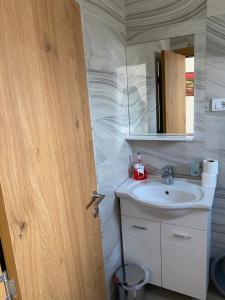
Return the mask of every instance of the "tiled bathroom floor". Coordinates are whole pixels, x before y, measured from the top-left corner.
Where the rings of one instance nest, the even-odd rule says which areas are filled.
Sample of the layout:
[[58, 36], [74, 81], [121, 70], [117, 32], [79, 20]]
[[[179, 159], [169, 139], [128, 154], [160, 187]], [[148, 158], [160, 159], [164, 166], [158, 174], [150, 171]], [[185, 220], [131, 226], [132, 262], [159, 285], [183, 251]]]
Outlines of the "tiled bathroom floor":
[[[146, 287], [146, 297], [143, 299], [139, 299], [142, 300], [189, 300], [194, 299], [187, 296], [186, 296], [173, 292], [163, 289], [151, 286], [147, 286], [149, 287]], [[213, 287], [210, 287], [209, 290], [207, 300], [220, 300], [225, 299], [225, 298], [220, 295]]]
[[[136, 300], [190, 300], [194, 299], [187, 296], [186, 296], [173, 292], [160, 288], [153, 286], [150, 285], [145, 287], [145, 291], [146, 291], [144, 296], [142, 295], [141, 297], [137, 297]], [[224, 300], [225, 298], [218, 293], [213, 286], [210, 286], [209, 289], [207, 300]], [[130, 298], [125, 299], [128, 300], [130, 300]]]

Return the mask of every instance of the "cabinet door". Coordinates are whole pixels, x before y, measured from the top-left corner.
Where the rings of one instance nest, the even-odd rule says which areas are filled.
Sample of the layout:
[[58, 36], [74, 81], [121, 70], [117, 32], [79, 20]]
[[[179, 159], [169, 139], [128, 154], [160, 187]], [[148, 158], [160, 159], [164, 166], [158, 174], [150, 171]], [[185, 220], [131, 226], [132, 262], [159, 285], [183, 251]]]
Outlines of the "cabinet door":
[[[162, 251], [162, 286], [167, 289], [175, 291], [199, 299], [206, 299], [207, 281], [207, 249], [198, 247], [196, 243], [198, 238], [201, 245], [204, 246], [203, 241], [206, 241], [205, 236], [206, 232], [181, 227], [162, 224], [162, 239], [161, 243]], [[201, 233], [204, 237], [200, 238]]]
[[160, 237], [160, 223], [143, 220], [127, 217], [122, 217], [123, 244], [124, 253], [124, 257], [125, 263], [131, 263], [139, 265], [144, 267], [150, 271], [150, 283], [155, 284], [153, 285], [161, 286], [161, 260]]

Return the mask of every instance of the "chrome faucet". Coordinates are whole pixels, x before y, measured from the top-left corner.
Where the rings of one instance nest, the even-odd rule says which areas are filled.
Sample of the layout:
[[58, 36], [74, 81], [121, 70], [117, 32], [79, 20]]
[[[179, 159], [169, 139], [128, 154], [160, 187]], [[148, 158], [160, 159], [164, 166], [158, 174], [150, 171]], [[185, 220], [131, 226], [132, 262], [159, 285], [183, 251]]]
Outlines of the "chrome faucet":
[[165, 183], [168, 185], [172, 185], [173, 183], [173, 167], [170, 165], [165, 166], [161, 171], [162, 171], [162, 178], [165, 179]]

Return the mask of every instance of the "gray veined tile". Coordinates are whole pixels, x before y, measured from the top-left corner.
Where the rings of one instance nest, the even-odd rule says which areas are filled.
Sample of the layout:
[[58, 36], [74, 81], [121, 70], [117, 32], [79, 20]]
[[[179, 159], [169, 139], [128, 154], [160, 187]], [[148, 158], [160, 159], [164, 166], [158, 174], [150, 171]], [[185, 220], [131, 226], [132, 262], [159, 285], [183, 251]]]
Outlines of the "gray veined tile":
[[93, 120], [97, 119], [110, 117], [116, 119], [128, 119], [128, 107], [127, 84], [127, 77], [125, 73], [118, 73], [92, 70], [88, 70], [88, 86], [90, 102]]
[[204, 112], [205, 108], [204, 102], [202, 103], [195, 103], [195, 107], [194, 124], [194, 141], [197, 142], [204, 142], [205, 136], [205, 116]]
[[110, 257], [111, 251], [112, 253], [114, 246], [115, 248], [120, 239], [120, 233], [119, 216], [118, 211], [116, 211], [112, 214], [110, 215], [107, 221], [108, 222], [103, 223], [102, 226], [101, 231], [102, 229], [103, 244], [105, 244], [105, 247], [104, 256], [107, 260]]
[[225, 14], [225, 4], [224, 0], [207, 0], [207, 15], [208, 17], [222, 15], [220, 14]]
[[[225, 94], [225, 79], [224, 81], [225, 65], [224, 61], [225, 59], [225, 37], [224, 33], [225, 27], [225, 15], [220, 15], [222, 16], [211, 17], [207, 19], [207, 42], [206, 79], [206, 103], [205, 126], [205, 158], [209, 158], [218, 159], [219, 163], [219, 173], [216, 193], [213, 206], [212, 217], [212, 256], [219, 255], [225, 251], [225, 225], [224, 221], [225, 205], [225, 194], [223, 189], [225, 188], [225, 144], [224, 140], [225, 114], [219, 112], [215, 113], [211, 112], [211, 100], [214, 98], [223, 98]], [[216, 14], [218, 1], [213, 1], [213, 8], [212, 5], [212, 1], [209, 1], [210, 14]]]
[[[125, 39], [125, 27], [124, 20], [120, 15], [119, 19], [110, 13], [108, 8], [103, 9], [105, 4], [100, 1], [87, 1], [85, 0], [82, 5], [83, 24], [84, 38], [85, 44], [86, 64], [88, 69], [109, 71], [112, 72], [116, 72], [117, 68], [125, 65], [125, 50], [124, 46], [126, 42]], [[114, 1], [106, 1], [112, 3]]]
[[125, 16], [125, 2], [120, 0], [82, 0], [82, 1], [96, 6], [97, 9], [98, 7], [99, 14], [102, 10], [103, 11], [109, 14], [119, 21], [123, 21], [123, 20]]
[[118, 204], [116, 199], [115, 198], [114, 187], [112, 186], [106, 187], [108, 186], [102, 186], [98, 185], [98, 192], [101, 194], [105, 195], [105, 197], [100, 206], [100, 217], [102, 229], [103, 232], [104, 230], [104, 225], [107, 224], [113, 215], [117, 215], [118, 217]]
[[223, 98], [225, 94], [225, 82], [224, 78], [225, 66], [225, 37], [224, 33], [225, 27], [225, 15], [222, 16], [207, 18], [207, 50], [206, 73], [206, 80], [207, 78], [206, 92], [207, 104], [206, 109], [210, 111], [210, 103], [211, 99], [216, 98]]
[[225, 25], [225, 14], [215, 17], [211, 17], [207, 19], [207, 52], [208, 56], [212, 55], [212, 57], [217, 57], [215, 56], [223, 57], [225, 52], [225, 41], [224, 37], [225, 37], [224, 31]]
[[196, 91], [194, 92], [201, 92], [201, 94], [198, 94], [195, 100], [195, 101], [200, 102], [204, 102], [205, 98], [205, 85], [206, 75], [205, 77], [206, 68], [205, 63], [206, 65], [206, 33], [202, 33], [204, 34], [198, 34], [194, 35], [195, 58], [195, 85]]
[[206, 81], [205, 76], [206, 48], [206, 35], [204, 32], [203, 34], [199, 34], [194, 36], [195, 52], [195, 118], [194, 122], [195, 136], [195, 141], [204, 141], [205, 114], [204, 116], [205, 111], [205, 83]]
[[200, 34], [206, 32], [206, 24], [205, 20], [198, 20], [200, 21], [192, 20], [194, 21], [183, 22], [176, 24], [154, 28], [151, 30], [136, 31], [128, 32], [127, 35], [127, 42], [129, 45], [141, 43], [146, 42], [155, 41], [163, 39], [185, 35], [196, 34]]
[[131, 154], [130, 146], [125, 140], [125, 135], [128, 135], [128, 122], [127, 119], [124, 128], [119, 124], [117, 128], [113, 127], [104, 120], [101, 119], [92, 121], [94, 129], [94, 147], [98, 184], [101, 186], [112, 186], [115, 188], [128, 177], [128, 158]]
[[143, 153], [145, 162], [153, 172], [155, 174], [161, 174], [161, 170], [165, 165], [170, 164], [173, 166], [176, 166], [177, 172], [180, 176], [187, 176], [188, 172], [187, 167], [192, 161], [197, 160], [202, 160], [204, 155], [204, 142], [199, 141], [195, 142], [187, 142], [189, 143], [181, 142], [177, 143], [169, 142], [146, 142], [131, 142], [132, 148], [133, 156], [136, 157], [136, 153], [140, 152]]
[[108, 291], [113, 291], [112, 279], [114, 271], [121, 265], [121, 251], [119, 218], [120, 218], [118, 209], [118, 202], [115, 198], [115, 196], [112, 191], [112, 187], [100, 187], [99, 189], [101, 193], [106, 193], [106, 198], [102, 203], [100, 207], [101, 226], [103, 246], [103, 253], [104, 257], [105, 269], [106, 280]]
[[[225, 242], [225, 228], [224, 219], [225, 209], [223, 205], [223, 207], [219, 206], [219, 207], [214, 206], [212, 215], [213, 215], [212, 223], [213, 225], [213, 231], [224, 235], [224, 244]], [[223, 202], [225, 202], [225, 198], [222, 198]], [[216, 201], [216, 200], [217, 199], [213, 200]]]
[[129, 110], [130, 132], [132, 134], [145, 134], [151, 132], [155, 133], [157, 130], [156, 125], [157, 127], [156, 114], [156, 98], [154, 85], [154, 81], [152, 76], [129, 74], [129, 88], [128, 92], [129, 102]]
[[126, 0], [126, 10], [127, 32], [136, 31], [144, 29], [153, 28], [163, 26], [167, 26], [171, 24], [185, 22], [191, 20], [197, 20], [201, 19], [205, 17], [206, 4], [206, 0], [180, 0], [179, 2], [175, 0], [154, 0], [150, 1], [144, 0], [139, 0], [135, 1], [131, 0]]
[[225, 94], [225, 81], [224, 77], [225, 67], [225, 37], [224, 33], [225, 29], [225, 15], [221, 16], [208, 18], [207, 23], [207, 52], [206, 75], [207, 79], [206, 92], [207, 103], [206, 110], [209, 111], [210, 109], [210, 103], [211, 99], [216, 98], [223, 98]]
[[225, 135], [224, 134], [225, 122], [225, 113], [207, 113], [205, 117], [206, 118], [205, 127], [205, 145], [206, 149], [208, 149], [224, 151], [224, 155], [225, 153], [225, 138], [220, 138]]
[[131, 154], [130, 146], [128, 144], [124, 139], [105, 139], [101, 137], [94, 140], [94, 146], [96, 166], [97, 176], [97, 181], [100, 186], [109, 186], [117, 188], [119, 184], [128, 178], [128, 159]]
[[194, 38], [194, 33], [193, 35], [189, 35], [181, 36], [174, 37], [170, 39], [170, 46], [171, 50], [173, 50], [185, 48], [194, 47], [195, 43]]
[[106, 140], [113, 140], [117, 141], [123, 139], [124, 141], [125, 137], [129, 134], [129, 121], [127, 116], [115, 116], [117, 117], [111, 116], [109, 116], [104, 118], [93, 120], [92, 121], [92, 125], [94, 129], [94, 140], [97, 141], [97, 139], [101, 139], [102, 138]]
[[214, 256], [220, 254], [224, 252], [225, 244], [225, 217], [224, 219], [225, 211], [225, 190], [223, 189], [217, 189], [215, 195], [213, 206], [212, 215], [212, 249], [213, 251], [212, 256]]
[[150, 41], [168, 38], [195, 33], [200, 33], [205, 32], [206, 28], [205, 20], [206, 18], [206, 0], [182, 0], [178, 1], [172, 0], [156, 0], [150, 1], [144, 0], [138, 1], [126, 0], [126, 18], [128, 41], [129, 44], [133, 44]]

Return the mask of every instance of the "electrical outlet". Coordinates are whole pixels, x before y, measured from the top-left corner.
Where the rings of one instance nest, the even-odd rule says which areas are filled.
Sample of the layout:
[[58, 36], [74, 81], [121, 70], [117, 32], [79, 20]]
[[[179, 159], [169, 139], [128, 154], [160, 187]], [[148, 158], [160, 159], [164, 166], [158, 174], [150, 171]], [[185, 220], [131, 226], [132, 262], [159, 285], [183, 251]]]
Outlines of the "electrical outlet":
[[212, 111], [225, 111], [225, 98], [220, 98], [222, 99], [213, 99], [212, 102]]

